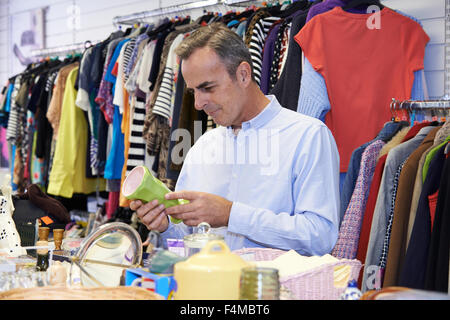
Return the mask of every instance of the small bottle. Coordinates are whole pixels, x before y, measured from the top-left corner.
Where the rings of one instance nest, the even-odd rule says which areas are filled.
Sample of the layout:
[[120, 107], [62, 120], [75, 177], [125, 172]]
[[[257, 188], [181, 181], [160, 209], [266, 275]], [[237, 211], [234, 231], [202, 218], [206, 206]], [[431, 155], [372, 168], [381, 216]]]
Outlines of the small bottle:
[[351, 280], [348, 284], [347, 288], [341, 296], [341, 300], [359, 300], [362, 295], [361, 291], [358, 289], [356, 280]]
[[[46, 248], [44, 249], [37, 249], [37, 255], [36, 270], [39, 271], [46, 271], [49, 266], [49, 256], [48, 249]], [[48, 241], [37, 241], [35, 246], [42, 247], [47, 247], [48, 245]]]

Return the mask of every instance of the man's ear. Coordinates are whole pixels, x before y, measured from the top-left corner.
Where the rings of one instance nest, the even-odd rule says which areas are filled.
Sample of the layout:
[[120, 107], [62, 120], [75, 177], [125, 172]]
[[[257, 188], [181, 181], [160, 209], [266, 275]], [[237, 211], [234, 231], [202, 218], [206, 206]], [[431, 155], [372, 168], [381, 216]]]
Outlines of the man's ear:
[[240, 86], [246, 87], [250, 84], [252, 80], [251, 67], [248, 62], [244, 61], [242, 62], [241, 62], [236, 71], [236, 77], [237, 81]]

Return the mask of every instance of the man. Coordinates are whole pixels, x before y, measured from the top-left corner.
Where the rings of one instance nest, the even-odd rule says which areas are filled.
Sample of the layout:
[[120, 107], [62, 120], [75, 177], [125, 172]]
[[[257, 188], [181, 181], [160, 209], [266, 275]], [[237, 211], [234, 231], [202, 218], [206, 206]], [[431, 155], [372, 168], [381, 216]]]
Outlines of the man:
[[[164, 238], [182, 238], [201, 222], [207, 222], [214, 228], [212, 232], [222, 234], [231, 250], [247, 247], [267, 247], [287, 250], [292, 249], [303, 255], [321, 255], [331, 252], [338, 235], [339, 184], [338, 179], [339, 158], [335, 142], [329, 130], [321, 121], [281, 107], [274, 96], [265, 96], [254, 81], [250, 54], [242, 39], [221, 23], [199, 28], [184, 40], [175, 51], [182, 61], [181, 70], [188, 88], [193, 91], [196, 109], [205, 111], [220, 126], [202, 135], [187, 154], [176, 187], [176, 191], [166, 195], [166, 199], [187, 199], [190, 203], [167, 208], [155, 201], [143, 204], [139, 201], [133, 201], [130, 206], [149, 230], [158, 230]], [[169, 221], [168, 214], [184, 221], [175, 225]]]

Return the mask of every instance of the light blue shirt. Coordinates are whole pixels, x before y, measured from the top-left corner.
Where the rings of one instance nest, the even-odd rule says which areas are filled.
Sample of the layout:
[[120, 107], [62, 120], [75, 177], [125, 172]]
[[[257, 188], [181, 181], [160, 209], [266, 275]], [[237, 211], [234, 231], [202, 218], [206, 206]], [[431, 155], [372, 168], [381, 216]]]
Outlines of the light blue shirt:
[[[335, 141], [330, 131], [320, 120], [283, 108], [273, 95], [269, 95], [270, 103], [254, 118], [242, 124], [242, 128], [236, 135], [230, 127], [219, 127], [203, 134], [189, 151], [185, 159], [175, 190], [191, 190], [216, 194], [233, 202], [227, 227], [212, 229], [212, 232], [222, 234], [231, 250], [253, 247], [268, 247], [286, 250], [293, 249], [304, 255], [321, 255], [330, 253], [335, 244], [338, 234], [339, 186], [339, 157]], [[195, 229], [182, 224], [170, 224], [168, 228], [162, 235], [163, 239], [174, 238], [181, 238]]]

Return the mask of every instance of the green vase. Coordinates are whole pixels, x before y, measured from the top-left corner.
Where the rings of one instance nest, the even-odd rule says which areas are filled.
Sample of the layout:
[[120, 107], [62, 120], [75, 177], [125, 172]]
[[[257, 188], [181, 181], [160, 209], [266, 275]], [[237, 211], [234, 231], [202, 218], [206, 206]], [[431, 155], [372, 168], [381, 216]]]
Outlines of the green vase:
[[[122, 187], [122, 193], [128, 200], [140, 200], [146, 203], [157, 199], [160, 204], [164, 204], [166, 208], [181, 204], [189, 203], [188, 200], [180, 199], [166, 200], [165, 195], [171, 191], [163, 182], [153, 176], [146, 166], [136, 166], [127, 176]], [[174, 218], [170, 216], [171, 221], [174, 223], [180, 223], [182, 220]]]

